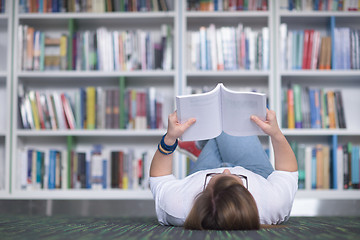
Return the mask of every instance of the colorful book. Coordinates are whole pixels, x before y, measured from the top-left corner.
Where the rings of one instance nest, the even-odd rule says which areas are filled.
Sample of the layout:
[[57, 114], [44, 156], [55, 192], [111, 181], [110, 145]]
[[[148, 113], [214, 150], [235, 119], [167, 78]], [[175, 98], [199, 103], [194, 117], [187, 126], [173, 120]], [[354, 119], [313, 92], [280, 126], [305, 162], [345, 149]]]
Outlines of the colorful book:
[[297, 84], [293, 84], [293, 94], [294, 110], [295, 128], [302, 128], [302, 113], [303, 115], [301, 100], [302, 91], [301, 90], [301, 86]]
[[95, 129], [96, 117], [95, 109], [96, 103], [96, 91], [95, 87], [87, 87], [86, 90], [86, 121], [87, 129]]
[[311, 187], [312, 189], [316, 189], [317, 185], [317, 149], [315, 148], [312, 149], [311, 167]]
[[292, 88], [290, 86], [287, 91], [288, 110], [288, 128], [291, 129], [295, 128], [295, 120], [294, 103], [294, 93]]

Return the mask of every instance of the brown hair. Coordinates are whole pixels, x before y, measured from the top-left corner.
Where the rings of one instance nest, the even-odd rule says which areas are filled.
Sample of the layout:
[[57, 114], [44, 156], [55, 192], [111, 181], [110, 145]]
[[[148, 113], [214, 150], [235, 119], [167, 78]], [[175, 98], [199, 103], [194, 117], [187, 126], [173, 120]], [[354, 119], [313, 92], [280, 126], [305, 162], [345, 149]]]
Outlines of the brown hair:
[[248, 190], [234, 178], [229, 176], [222, 176], [217, 178], [213, 185], [208, 187], [196, 197], [194, 205], [185, 221], [184, 226], [185, 229], [203, 230], [207, 229], [220, 230], [245, 230], [260, 229], [260, 223], [258, 211], [255, 200]]

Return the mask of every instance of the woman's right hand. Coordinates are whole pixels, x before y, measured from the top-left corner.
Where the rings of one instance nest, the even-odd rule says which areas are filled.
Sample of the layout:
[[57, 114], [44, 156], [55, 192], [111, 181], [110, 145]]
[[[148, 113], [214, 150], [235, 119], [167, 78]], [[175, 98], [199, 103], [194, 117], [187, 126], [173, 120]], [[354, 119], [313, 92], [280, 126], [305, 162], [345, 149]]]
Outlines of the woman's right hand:
[[167, 133], [164, 139], [166, 145], [173, 145], [175, 142], [177, 138], [181, 137], [184, 132], [193, 124], [197, 121], [196, 120], [195, 118], [192, 118], [186, 121], [185, 123], [181, 124], [178, 120], [176, 111], [168, 115], [168, 126]]
[[267, 120], [263, 121], [259, 118], [258, 117], [253, 115], [251, 116], [251, 120], [257, 124], [263, 131], [271, 137], [275, 137], [280, 134], [282, 135], [277, 122], [276, 115], [275, 111], [267, 109], [266, 119]]

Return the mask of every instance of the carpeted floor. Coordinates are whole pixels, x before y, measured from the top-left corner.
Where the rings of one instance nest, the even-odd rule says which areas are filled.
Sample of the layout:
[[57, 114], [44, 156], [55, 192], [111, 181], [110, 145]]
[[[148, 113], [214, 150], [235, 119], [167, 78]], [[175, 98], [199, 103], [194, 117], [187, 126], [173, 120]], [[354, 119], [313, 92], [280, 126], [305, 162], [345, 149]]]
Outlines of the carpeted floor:
[[141, 239], [145, 240], [150, 239], [170, 239], [174, 240], [181, 239], [281, 239], [349, 239], [353, 240], [360, 239], [360, 217], [293, 217], [287, 222], [279, 227], [262, 229], [258, 231], [195, 231], [185, 230], [179, 227], [167, 227], [159, 225], [155, 218], [125, 218], [103, 217], [74, 217], [56, 216], [52, 217], [38, 216], [0, 216], [0, 240], [15, 239], [48, 239], [52, 240], [59, 239], [124, 239], [129, 240], [136, 239]]

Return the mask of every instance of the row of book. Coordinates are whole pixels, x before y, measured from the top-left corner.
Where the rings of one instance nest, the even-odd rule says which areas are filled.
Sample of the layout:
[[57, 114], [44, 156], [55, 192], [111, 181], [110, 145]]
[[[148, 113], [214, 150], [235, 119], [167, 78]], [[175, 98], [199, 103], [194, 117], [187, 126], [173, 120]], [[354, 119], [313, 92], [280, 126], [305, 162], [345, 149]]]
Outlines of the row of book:
[[87, 87], [69, 92], [64, 92], [60, 93], [56, 91], [53, 92], [45, 91], [44, 92], [31, 90], [20, 96], [18, 100], [19, 108], [20, 127], [24, 129], [29, 129], [42, 130], [46, 129], [53, 130], [76, 129], [134, 129], [138, 130], [153, 129], [164, 129], [164, 116], [171, 101], [166, 95], [162, 94], [153, 87], [138, 89], [112, 88], [94, 87]]
[[19, 0], [19, 9], [20, 13], [46, 13], [69, 12], [95, 12], [99, 13], [108, 12], [138, 12], [161, 11], [166, 11], [173, 10], [174, 4], [173, 0], [36, 0], [38, 1], [30, 0]]
[[348, 28], [333, 28], [333, 35], [334, 39], [332, 51], [332, 69], [360, 69], [360, 31], [358, 28], [357, 30]]
[[199, 31], [188, 32], [187, 38], [188, 44], [187, 51], [190, 58], [188, 62], [190, 70], [238, 70], [242, 69], [257, 70], [269, 70], [269, 53], [270, 49], [269, 30], [266, 26], [262, 30], [258, 32], [248, 27], [244, 27], [242, 23], [235, 27], [226, 27], [216, 28], [214, 24], [210, 24], [208, 28], [204, 27], [200, 27]]
[[291, 129], [296, 128], [328, 128], [332, 129], [339, 128], [346, 128], [346, 124], [344, 104], [341, 90], [326, 90], [318, 88], [304, 87], [297, 84], [293, 84], [282, 90], [282, 115], [283, 123], [282, 121], [283, 128], [287, 128]]
[[6, 0], [0, 0], [0, 13], [5, 13], [6, 8], [5, 7]]
[[187, 7], [188, 11], [267, 11], [268, 9], [268, 0], [187, 0]]
[[95, 145], [91, 151], [85, 151], [50, 149], [43, 150], [34, 148], [22, 149], [18, 150], [18, 183], [19, 189], [28, 190], [51, 189], [93, 189], [97, 190], [104, 189], [128, 189], [132, 190], [141, 189], [148, 189], [149, 172], [152, 155], [149, 151], [137, 152], [133, 149], [104, 151], [102, 145]]
[[110, 31], [103, 27], [99, 28], [95, 31], [75, 31], [74, 20], [69, 20], [69, 32], [66, 34], [46, 32], [36, 30], [32, 27], [25, 25], [19, 25], [18, 32], [19, 38], [18, 42], [19, 48], [18, 54], [19, 60], [19, 69], [26, 70], [42, 71], [53, 70], [90, 70], [113, 71], [149, 70], [158, 69], [169, 70], [173, 68], [173, 45], [172, 28], [168, 25], [162, 25], [159, 32], [139, 30], [119, 31]]
[[[290, 144], [296, 156], [298, 162], [299, 180], [299, 189], [304, 189], [308, 190], [313, 189], [336, 189], [340, 190], [345, 189], [359, 189], [359, 173], [360, 151], [360, 146], [349, 142], [345, 144], [338, 145], [337, 143], [329, 145], [327, 144], [322, 144], [310, 145], [292, 141]], [[337, 135], [333, 138], [337, 139]]]
[[[331, 36], [321, 36], [321, 32], [313, 29], [297, 30], [287, 30], [287, 24], [283, 23], [280, 26], [280, 56], [281, 68], [284, 70], [307, 69], [360, 69], [360, 31], [358, 30], [347, 28], [338, 28], [334, 27], [335, 23], [332, 24], [331, 31]], [[331, 18], [333, 22], [336, 19]]]
[[280, 8], [285, 10], [308, 11], [314, 11], [312, 10], [319, 11], [359, 11], [360, 9], [360, 3], [356, 0], [284, 0], [280, 1]]

